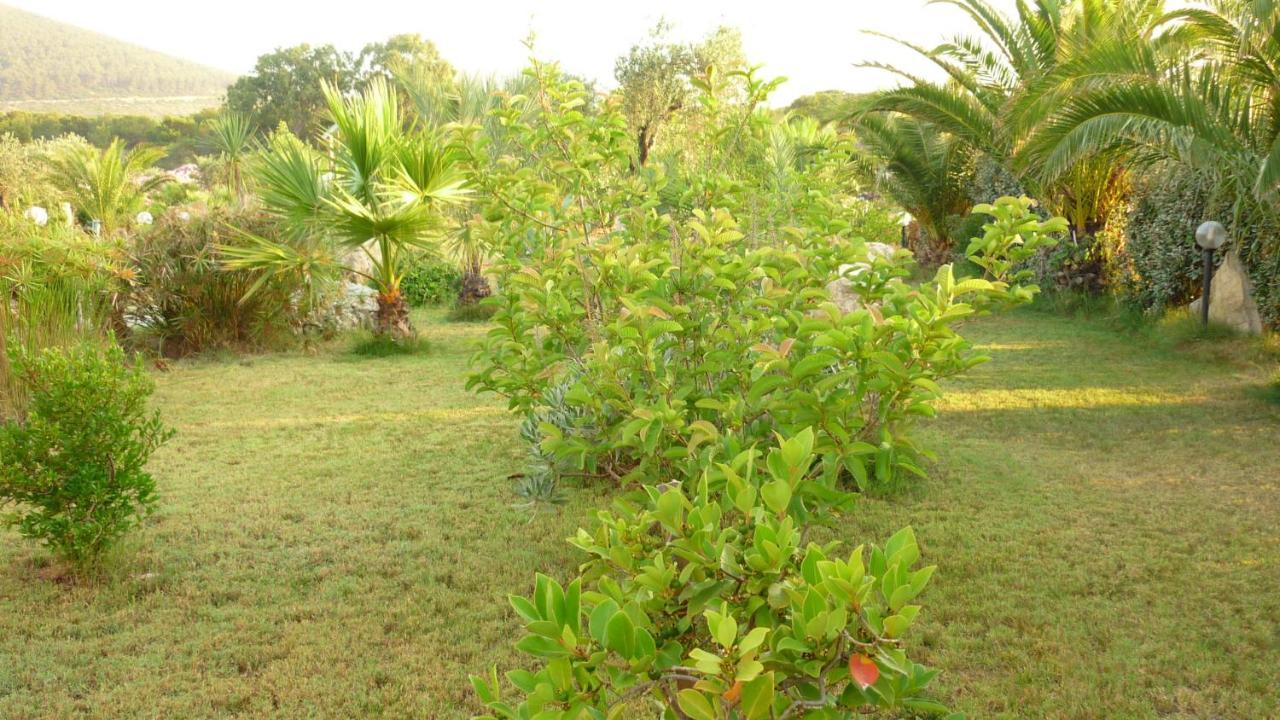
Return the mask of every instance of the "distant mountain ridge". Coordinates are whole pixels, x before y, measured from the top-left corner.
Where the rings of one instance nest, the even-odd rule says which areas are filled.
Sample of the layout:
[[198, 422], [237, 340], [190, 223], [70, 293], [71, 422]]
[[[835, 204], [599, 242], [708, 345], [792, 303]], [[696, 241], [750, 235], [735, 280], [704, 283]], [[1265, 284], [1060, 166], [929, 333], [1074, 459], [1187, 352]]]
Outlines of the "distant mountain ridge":
[[228, 85], [235, 80], [233, 75], [5, 5], [0, 5], [0, 110], [42, 110], [84, 114], [118, 113], [151, 114], [194, 111], [217, 104]]

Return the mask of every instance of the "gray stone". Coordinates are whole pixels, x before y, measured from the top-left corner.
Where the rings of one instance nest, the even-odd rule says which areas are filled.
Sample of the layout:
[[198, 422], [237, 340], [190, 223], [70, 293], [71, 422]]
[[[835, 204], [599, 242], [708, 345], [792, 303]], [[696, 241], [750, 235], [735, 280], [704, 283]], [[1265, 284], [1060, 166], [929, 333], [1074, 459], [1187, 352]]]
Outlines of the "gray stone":
[[864, 307], [863, 300], [856, 291], [851, 278], [871, 270], [873, 262], [877, 260], [892, 260], [897, 250], [896, 246], [875, 242], [868, 242], [866, 245], [868, 261], [842, 265], [839, 269], [839, 277], [828, 284], [827, 289], [831, 296], [832, 302], [843, 312], [848, 313]]
[[[1241, 332], [1257, 335], [1262, 333], [1263, 327], [1258, 309], [1252, 295], [1252, 285], [1237, 252], [1232, 250], [1213, 274], [1212, 280], [1209, 311], [1209, 317], [1212, 322], [1232, 327]], [[1199, 317], [1201, 310], [1201, 298], [1190, 303], [1189, 309], [1194, 316]]]

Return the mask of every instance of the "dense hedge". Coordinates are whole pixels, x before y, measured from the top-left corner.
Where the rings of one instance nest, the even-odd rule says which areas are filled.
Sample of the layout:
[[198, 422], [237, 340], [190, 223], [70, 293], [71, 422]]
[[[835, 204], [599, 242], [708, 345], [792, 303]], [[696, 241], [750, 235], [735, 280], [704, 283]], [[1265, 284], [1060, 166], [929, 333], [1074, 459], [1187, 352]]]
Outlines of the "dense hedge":
[[1274, 327], [1280, 324], [1280, 219], [1251, 202], [1234, 203], [1225, 193], [1215, 192], [1215, 182], [1206, 174], [1168, 168], [1137, 180], [1131, 206], [1114, 259], [1117, 284], [1126, 298], [1145, 311], [1154, 312], [1186, 304], [1199, 295], [1200, 271], [1199, 251], [1194, 242], [1195, 229], [1205, 220], [1214, 219], [1226, 224], [1231, 240], [1226, 248], [1238, 250], [1254, 284], [1255, 297], [1265, 324]]

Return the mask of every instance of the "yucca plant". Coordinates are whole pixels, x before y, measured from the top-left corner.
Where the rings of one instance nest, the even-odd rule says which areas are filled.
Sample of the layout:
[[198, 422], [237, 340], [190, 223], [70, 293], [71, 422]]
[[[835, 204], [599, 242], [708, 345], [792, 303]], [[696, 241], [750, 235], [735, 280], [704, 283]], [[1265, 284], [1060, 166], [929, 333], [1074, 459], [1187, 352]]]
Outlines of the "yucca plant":
[[147, 194], [169, 180], [166, 175], [148, 173], [163, 156], [165, 151], [155, 148], [140, 147], [128, 150], [122, 140], [116, 139], [106, 148], [100, 150], [89, 146], [69, 145], [60, 149], [49, 160], [49, 181], [56, 191], [78, 211], [101, 223], [102, 232], [109, 237], [127, 228], [145, 201]]
[[384, 80], [374, 79], [361, 94], [348, 98], [332, 85], [324, 85], [332, 125], [322, 153], [289, 134], [275, 136], [253, 172], [264, 207], [288, 229], [285, 243], [252, 237], [244, 245], [221, 248], [230, 268], [260, 271], [262, 282], [281, 273], [300, 275], [311, 289], [345, 270], [362, 276], [379, 291], [375, 332], [400, 340], [414, 335], [400, 283], [416, 254], [436, 250], [447, 229], [444, 207], [460, 203], [466, 198], [465, 178], [455, 164], [449, 147], [436, 132], [408, 127], [401, 113], [397, 97]]
[[231, 112], [227, 112], [210, 121], [208, 128], [211, 134], [210, 147], [217, 155], [221, 163], [228, 192], [237, 204], [243, 205], [246, 196], [245, 175], [245, 166], [250, 156], [256, 149], [256, 129], [247, 115]]

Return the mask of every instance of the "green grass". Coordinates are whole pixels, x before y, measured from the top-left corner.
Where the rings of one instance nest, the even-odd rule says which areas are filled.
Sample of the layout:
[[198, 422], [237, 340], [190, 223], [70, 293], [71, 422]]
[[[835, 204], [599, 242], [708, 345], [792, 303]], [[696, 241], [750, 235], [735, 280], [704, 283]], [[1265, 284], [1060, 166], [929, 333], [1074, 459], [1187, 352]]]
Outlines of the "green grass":
[[[437, 311], [424, 326], [430, 353], [374, 358], [354, 356], [347, 342], [316, 354], [262, 356], [233, 362], [186, 362], [159, 376], [158, 404], [180, 435], [153, 460], [164, 508], [129, 545], [110, 579], [93, 586], [59, 583], [42, 550], [0, 535], [0, 718], [162, 718], [465, 717], [476, 710], [465, 676], [491, 666], [512, 667], [518, 623], [502, 599], [508, 591], [527, 591], [538, 569], [564, 578], [580, 559], [562, 540], [609, 499], [604, 491], [568, 489], [565, 504], [535, 514], [518, 507], [506, 476], [522, 467], [515, 422], [494, 399], [477, 399], [461, 388], [471, 341], [485, 326], [443, 323]], [[850, 541], [881, 539], [905, 523], [915, 526], [928, 560], [939, 565], [914, 642], [919, 657], [943, 670], [937, 691], [972, 718], [1276, 718], [1280, 650], [1280, 408], [1259, 398], [1266, 369], [1151, 348], [1099, 325], [1023, 312], [966, 328], [994, 359], [951, 387], [940, 417], [922, 431], [940, 457], [930, 480], [891, 497], [864, 500], [839, 533]]]

